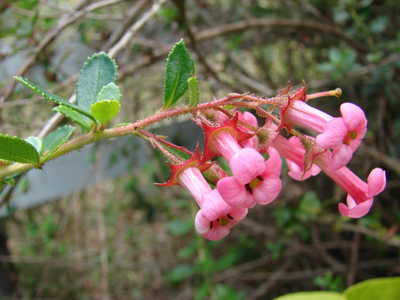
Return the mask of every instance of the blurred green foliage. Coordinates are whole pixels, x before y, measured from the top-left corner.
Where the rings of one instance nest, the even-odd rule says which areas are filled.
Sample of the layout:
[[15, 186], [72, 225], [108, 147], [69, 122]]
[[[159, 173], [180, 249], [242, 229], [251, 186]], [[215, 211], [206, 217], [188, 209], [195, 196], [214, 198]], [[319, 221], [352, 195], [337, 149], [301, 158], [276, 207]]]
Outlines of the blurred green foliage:
[[[152, 163], [126, 177], [102, 184], [101, 194], [108, 200], [99, 213], [97, 187], [89, 187], [83, 192], [43, 206], [13, 213], [7, 220], [9, 244], [18, 272], [18, 286], [9, 299], [100, 299], [106, 292], [110, 299], [270, 299], [291, 292], [313, 290], [341, 291], [356, 282], [370, 278], [398, 275], [400, 202], [399, 176], [400, 130], [400, 32], [400, 5], [395, 1], [353, 0], [265, 1], [186, 1], [168, 1], [116, 59], [120, 73], [118, 79], [123, 97], [120, 122], [132, 122], [162, 107], [162, 92], [165, 60], [172, 45], [183, 37], [195, 62], [201, 101], [210, 101], [212, 93], [219, 98], [230, 92], [247, 92], [270, 96], [278, 93], [289, 82], [298, 87], [304, 78], [309, 93], [341, 87], [344, 92], [342, 98], [313, 100], [312, 104], [337, 117], [340, 103], [350, 101], [362, 107], [367, 114], [369, 131], [363, 147], [355, 153], [350, 168], [363, 179], [374, 166], [387, 169], [388, 189], [377, 198], [370, 214], [358, 221], [339, 217], [336, 204], [346, 198], [324, 175], [298, 183], [283, 176], [285, 186], [279, 198], [271, 205], [257, 208], [221, 242], [208, 242], [195, 234], [193, 220], [197, 209], [192, 198], [179, 187], [161, 188], [152, 184], [168, 180], [169, 170], [160, 154], [149, 151]], [[145, 5], [134, 15], [132, 1], [117, 1], [114, 5], [95, 10], [69, 24], [35, 59], [35, 64], [25, 76], [47, 88], [58, 88], [65, 100], [71, 96], [75, 83], [62, 64], [72, 57], [82, 64], [90, 54], [82, 54], [76, 43], [93, 52], [110, 50], [107, 41], [118, 34], [119, 25], [128, 24], [125, 31], [150, 8]], [[21, 0], [0, 2], [0, 51], [2, 63], [11, 58], [28, 57], [40, 43], [64, 18], [74, 14], [75, 1], [44, 1]], [[28, 91], [17, 87], [1, 109], [1, 131], [13, 135], [28, 136], [40, 129], [49, 118], [50, 103], [32, 98]], [[108, 286], [100, 288], [102, 275], [101, 249], [107, 249]], [[100, 243], [98, 237], [98, 214], [104, 214], [106, 229], [106, 243]], [[234, 26], [243, 20], [270, 20], [269, 26], [253, 26], [251, 22], [238, 29]], [[1, 96], [10, 79], [4, 75], [0, 80]], [[110, 162], [135, 153], [115, 153]], [[347, 270], [354, 265], [354, 259], [358, 263], [350, 279]], [[194, 45], [188, 32], [189, 27], [198, 39]], [[182, 14], [181, 2], [186, 3], [186, 21]], [[10, 105], [24, 98], [29, 99], [22, 105]], [[308, 26], [306, 21], [312, 21], [319, 26]], [[301, 21], [296, 26], [288, 21]]]

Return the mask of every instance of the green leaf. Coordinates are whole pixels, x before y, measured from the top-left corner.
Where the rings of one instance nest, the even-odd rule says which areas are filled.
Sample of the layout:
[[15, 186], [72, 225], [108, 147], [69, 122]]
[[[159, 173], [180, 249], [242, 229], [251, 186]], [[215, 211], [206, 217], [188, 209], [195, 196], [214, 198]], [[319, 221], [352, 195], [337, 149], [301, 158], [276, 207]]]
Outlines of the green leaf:
[[10, 161], [22, 163], [31, 163], [37, 165], [39, 162], [39, 155], [34, 146], [25, 140], [18, 137], [13, 137], [6, 135], [0, 135], [0, 159], [8, 160]]
[[85, 111], [87, 110], [82, 109], [76, 105], [58, 96], [49, 92], [35, 84], [26, 79], [19, 76], [15, 77], [13, 77], [17, 80], [22, 84], [43, 97], [52, 101], [60, 105], [63, 105], [91, 119], [95, 122], [96, 122], [95, 118], [90, 114], [89, 110]]
[[117, 68], [114, 60], [103, 52], [101, 52], [90, 57], [84, 65], [81, 71], [78, 79], [76, 92], [77, 96], [77, 103], [79, 107], [87, 111], [90, 111], [92, 104], [96, 102], [97, 98], [103, 87], [115, 82], [117, 78]]
[[189, 100], [189, 108], [191, 109], [195, 107], [198, 104], [199, 98], [198, 82], [196, 77], [192, 75], [192, 77], [188, 79], [188, 83], [190, 95]]
[[194, 62], [189, 53], [182, 39], [181, 41], [177, 43], [169, 54], [166, 65], [166, 73], [164, 81], [164, 109], [165, 109], [171, 106], [185, 93], [188, 88], [188, 80], [191, 78], [195, 71]]
[[360, 300], [358, 299], [367, 300], [398, 300], [400, 297], [400, 277], [395, 277], [393, 278], [380, 278], [367, 280], [356, 284], [348, 288], [344, 293], [348, 300]]
[[86, 131], [90, 131], [90, 125], [87, 119], [83, 118], [81, 114], [78, 113], [70, 108], [63, 105], [60, 105], [54, 108], [53, 107], [53, 111], [56, 111], [62, 114], [69, 119], [75, 123], [83, 127]]
[[316, 291], [314, 292], [301, 292], [284, 295], [274, 299], [275, 300], [327, 300], [346, 300], [346, 297], [342, 294], [337, 292], [321, 291]]
[[43, 147], [42, 140], [37, 137], [34, 137], [32, 136], [25, 139], [25, 140], [33, 146], [34, 146], [39, 155], [41, 155]]
[[94, 103], [91, 107], [91, 112], [94, 117], [100, 122], [102, 126], [105, 126], [119, 113], [121, 106], [117, 100], [102, 100], [102, 101]]
[[97, 95], [96, 102], [106, 100], [115, 100], [119, 102], [122, 95], [121, 95], [119, 86], [115, 85], [114, 83], [110, 83], [102, 88], [99, 94]]
[[46, 136], [43, 140], [43, 153], [46, 153], [44, 159], [51, 155], [53, 153], [63, 144], [67, 141], [73, 132], [76, 128], [77, 127], [66, 125], [61, 127], [60, 127], [55, 130]]

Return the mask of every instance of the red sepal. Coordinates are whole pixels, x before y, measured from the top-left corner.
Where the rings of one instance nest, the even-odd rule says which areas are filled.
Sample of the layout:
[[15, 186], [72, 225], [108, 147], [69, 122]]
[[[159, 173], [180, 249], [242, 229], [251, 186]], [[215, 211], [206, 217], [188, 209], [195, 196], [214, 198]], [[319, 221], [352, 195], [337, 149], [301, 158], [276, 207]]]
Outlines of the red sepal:
[[212, 165], [211, 163], [205, 164], [200, 162], [200, 153], [198, 148], [196, 147], [195, 151], [192, 157], [184, 163], [179, 165], [171, 164], [172, 163], [167, 163], [171, 171], [171, 177], [167, 182], [163, 183], [154, 183], [157, 185], [167, 187], [175, 185], [179, 185], [179, 176], [186, 168], [191, 167], [196, 167], [202, 172], [203, 172], [209, 169]]
[[203, 162], [205, 162], [216, 156], [221, 155], [213, 146], [213, 140], [216, 135], [222, 131], [227, 131], [231, 133], [236, 139], [240, 143], [253, 137], [255, 133], [247, 133], [242, 131], [238, 128], [238, 124], [239, 114], [236, 112], [235, 116], [222, 126], [216, 127], [210, 127], [203, 123], [202, 125], [205, 135], [205, 144], [203, 156], [201, 160]]

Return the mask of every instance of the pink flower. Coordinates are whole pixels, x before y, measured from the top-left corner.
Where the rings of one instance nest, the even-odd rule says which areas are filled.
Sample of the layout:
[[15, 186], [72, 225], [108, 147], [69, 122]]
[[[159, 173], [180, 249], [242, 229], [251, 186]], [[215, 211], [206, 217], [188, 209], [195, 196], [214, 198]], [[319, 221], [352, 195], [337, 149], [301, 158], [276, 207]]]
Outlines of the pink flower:
[[202, 126], [205, 133], [205, 144], [202, 162], [205, 162], [216, 156], [222, 156], [229, 162], [232, 157], [239, 151], [243, 148], [238, 144], [250, 138], [255, 134], [248, 133], [241, 131], [238, 127], [238, 114], [236, 114], [234, 118], [233, 118], [225, 124], [221, 126], [217, 127], [211, 127], [204, 124]]
[[192, 158], [183, 164], [179, 165], [169, 164], [172, 174], [171, 178], [168, 182], [158, 185], [165, 186], [170, 186], [178, 184], [182, 186], [189, 192], [199, 205], [200, 209], [196, 216], [195, 223], [196, 230], [204, 237], [213, 240], [219, 240], [229, 234], [231, 228], [233, 227], [245, 217], [247, 213], [247, 209], [235, 209], [228, 205], [220, 196], [218, 190], [213, 190], [209, 185], [198, 168], [207, 169], [208, 165], [199, 165], [199, 153], [197, 149]]
[[334, 149], [332, 157], [333, 157], [332, 161], [329, 166], [329, 169], [336, 170], [346, 165], [351, 159], [353, 154], [360, 144], [365, 135], [366, 131], [367, 121], [363, 110], [354, 104], [350, 103], [343, 103], [340, 108], [342, 117], [337, 118], [333, 118], [327, 122], [323, 130], [323, 132], [316, 137], [317, 143], [319, 147], [327, 149]]
[[359, 218], [368, 213], [373, 203], [373, 197], [383, 191], [386, 185], [385, 171], [379, 168], [373, 169], [369, 175], [366, 183], [349, 170], [348, 168], [344, 167], [337, 170], [331, 170], [329, 166], [332, 159], [330, 152], [324, 152], [324, 153], [315, 157], [315, 163], [332, 179], [348, 193], [347, 200], [347, 205], [340, 203], [338, 208], [341, 214], [348, 217]]
[[306, 151], [304, 147], [299, 138], [293, 136], [288, 140], [283, 137], [279, 135], [273, 144], [273, 147], [277, 149], [280, 155], [286, 158], [287, 163], [289, 170], [288, 175], [296, 180], [301, 181], [305, 180], [310, 177], [318, 174], [321, 170], [319, 167], [312, 163], [312, 161], [308, 162], [306, 167], [306, 159], [305, 157]]
[[254, 206], [257, 202], [263, 205], [272, 202], [278, 195], [281, 189], [281, 181], [279, 177], [281, 169], [281, 160], [277, 151], [272, 146], [269, 150], [269, 159], [265, 162], [262, 155], [253, 148], [244, 148], [234, 155], [230, 162], [230, 166], [232, 171], [233, 176], [224, 178], [218, 181], [217, 188], [223, 199], [232, 207], [241, 207], [250, 208]]

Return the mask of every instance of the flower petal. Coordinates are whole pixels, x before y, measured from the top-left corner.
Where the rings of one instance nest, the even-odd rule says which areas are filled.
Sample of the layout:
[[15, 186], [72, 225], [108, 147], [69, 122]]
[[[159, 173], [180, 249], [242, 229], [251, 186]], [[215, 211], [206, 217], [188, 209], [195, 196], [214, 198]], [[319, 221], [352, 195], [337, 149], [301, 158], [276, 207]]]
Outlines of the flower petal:
[[344, 122], [348, 128], [347, 132], [348, 131], [350, 131], [355, 130], [359, 128], [366, 128], [367, 124], [367, 119], [366, 119], [364, 111], [358, 106], [352, 103], [343, 103], [340, 107], [340, 109]]
[[201, 211], [203, 216], [207, 219], [211, 221], [216, 220], [219, 216], [228, 214], [231, 211], [232, 207], [226, 203], [220, 195], [220, 194], [217, 189], [214, 189], [213, 191], [207, 194], [204, 194], [202, 198], [202, 202]]
[[263, 156], [256, 150], [252, 148], [244, 148], [235, 154], [230, 162], [230, 166], [233, 174], [236, 180], [242, 184], [247, 184], [256, 177], [263, 173], [265, 169], [264, 160]]
[[259, 204], [264, 205], [271, 203], [272, 201], [276, 199], [279, 194], [281, 190], [282, 184], [280, 179], [278, 178], [273, 178], [271, 179], [265, 180], [259, 184], [258, 188], [253, 189], [253, 196], [254, 198]]
[[217, 183], [217, 188], [223, 200], [229, 205], [233, 207], [240, 207], [245, 203], [246, 199], [246, 190], [243, 184], [242, 184], [235, 179], [235, 177], [227, 177], [220, 179]]
[[348, 206], [342, 203], [339, 203], [338, 208], [341, 214], [344, 216], [352, 218], [359, 218], [365, 216], [369, 211], [372, 206], [373, 202], [372, 198], [365, 201], [364, 202], [357, 205], [354, 201], [350, 195], [349, 196], [348, 194], [347, 199]]
[[252, 126], [257, 127], [258, 125], [257, 119], [255, 115], [249, 112], [245, 111], [242, 115], [239, 115], [239, 120], [243, 121], [247, 123]]
[[342, 144], [341, 148], [335, 149], [332, 153], [332, 160], [329, 165], [328, 169], [333, 171], [341, 168], [347, 165], [350, 160], [351, 160], [353, 152], [350, 146], [346, 145], [347, 144]]
[[216, 222], [212, 222], [213, 225], [209, 224], [212, 223], [202, 215], [201, 210], [198, 210], [200, 211], [196, 214], [195, 221], [195, 225], [196, 231], [204, 237], [210, 240], [215, 241], [219, 240], [225, 237], [229, 234], [231, 226], [221, 226]]
[[382, 192], [386, 185], [386, 172], [380, 168], [374, 168], [370, 173], [367, 179], [368, 185], [368, 197], [372, 197]]
[[333, 118], [326, 123], [323, 133], [319, 134], [316, 138], [317, 143], [319, 147], [326, 149], [332, 149], [337, 148], [341, 146], [344, 138], [348, 132], [347, 126], [342, 118]]

